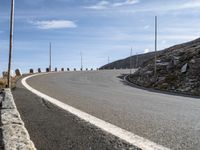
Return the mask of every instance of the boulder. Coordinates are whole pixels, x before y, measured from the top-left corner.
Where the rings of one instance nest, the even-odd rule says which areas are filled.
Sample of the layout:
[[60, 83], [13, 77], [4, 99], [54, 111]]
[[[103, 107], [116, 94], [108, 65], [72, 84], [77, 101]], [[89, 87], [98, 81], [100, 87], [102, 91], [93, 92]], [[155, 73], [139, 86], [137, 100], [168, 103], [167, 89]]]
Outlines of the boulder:
[[184, 65], [183, 66], [181, 69], [181, 72], [182, 74], [187, 72], [188, 68], [188, 64], [187, 63]]

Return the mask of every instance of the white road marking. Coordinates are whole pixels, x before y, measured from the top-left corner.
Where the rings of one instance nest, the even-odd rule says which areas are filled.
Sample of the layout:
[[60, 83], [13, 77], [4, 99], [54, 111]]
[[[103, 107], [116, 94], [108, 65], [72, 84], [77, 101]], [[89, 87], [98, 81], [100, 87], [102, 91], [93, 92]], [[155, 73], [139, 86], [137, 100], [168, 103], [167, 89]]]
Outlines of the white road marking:
[[29, 85], [27, 84], [26, 80], [32, 77], [40, 75], [48, 74], [49, 73], [45, 73], [41, 74], [36, 74], [26, 77], [21, 81], [22, 83], [28, 90], [42, 98], [43, 98], [47, 101], [48, 101], [57, 106], [67, 111], [85, 121], [88, 122], [104, 131], [113, 135], [135, 146], [142, 149], [143, 150], [169, 150], [169, 149], [165, 147], [148, 140], [133, 133], [125, 130], [110, 123], [106, 122], [105, 121], [95, 117], [82, 111], [64, 103], [56, 99], [44, 94], [37, 90], [33, 88]]

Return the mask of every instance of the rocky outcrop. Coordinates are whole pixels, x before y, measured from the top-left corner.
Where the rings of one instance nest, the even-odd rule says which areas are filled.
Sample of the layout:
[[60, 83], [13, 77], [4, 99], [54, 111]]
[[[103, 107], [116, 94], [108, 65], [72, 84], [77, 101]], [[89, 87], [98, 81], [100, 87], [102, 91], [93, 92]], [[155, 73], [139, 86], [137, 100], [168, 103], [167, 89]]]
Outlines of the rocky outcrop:
[[180, 92], [188, 94], [196, 95], [200, 95], [200, 39], [196, 39], [196, 40], [186, 43], [174, 46], [164, 50], [162, 51], [164, 52], [158, 55], [156, 64], [157, 66], [157, 73], [155, 77], [154, 72], [154, 66], [155, 62], [153, 58], [147, 61], [143, 64], [143, 67], [139, 68], [137, 72], [129, 77], [129, 80], [134, 83], [138, 85], [164, 90]]

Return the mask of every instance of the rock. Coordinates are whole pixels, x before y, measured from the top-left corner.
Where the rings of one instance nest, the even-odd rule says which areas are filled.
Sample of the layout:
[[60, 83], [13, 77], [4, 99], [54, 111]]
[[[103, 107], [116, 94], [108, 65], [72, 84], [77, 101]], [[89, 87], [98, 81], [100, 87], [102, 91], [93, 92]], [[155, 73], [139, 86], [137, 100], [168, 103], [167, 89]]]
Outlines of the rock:
[[158, 81], [156, 82], [160, 83], [164, 82], [166, 78], [167, 77], [158, 77]]
[[172, 60], [174, 65], [177, 65], [179, 62], [180, 57], [174, 56], [173, 55], [173, 60]]
[[20, 116], [17, 110], [15, 109], [5, 109], [1, 110], [1, 121], [2, 125], [13, 124], [18, 124], [23, 125], [25, 124], [21, 121]]
[[28, 134], [28, 133], [24, 127], [24, 126], [17, 124], [13, 124], [11, 125], [7, 125], [2, 127], [4, 138], [3, 137], [4, 149], [7, 150], [35, 150], [35, 147], [31, 140], [30, 142], [30, 138]]
[[5, 89], [5, 94], [4, 98], [2, 102], [2, 109], [16, 109], [16, 105], [15, 104], [13, 100], [12, 102], [13, 97], [10, 91], [10, 89]]
[[181, 73], [186, 73], [188, 68], [188, 64], [186, 63], [181, 69]]
[[190, 63], [194, 64], [196, 62], [195, 59], [191, 59], [190, 62]]
[[2, 73], [3, 77], [3, 78], [7, 78], [8, 74], [9, 73], [5, 71]]

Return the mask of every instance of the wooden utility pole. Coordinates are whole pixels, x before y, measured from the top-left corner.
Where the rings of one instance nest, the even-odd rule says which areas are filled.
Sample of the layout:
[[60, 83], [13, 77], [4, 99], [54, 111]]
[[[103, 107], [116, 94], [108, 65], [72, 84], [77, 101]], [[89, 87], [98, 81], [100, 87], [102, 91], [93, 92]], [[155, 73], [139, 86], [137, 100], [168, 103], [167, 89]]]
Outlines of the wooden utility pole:
[[155, 78], [157, 75], [157, 16], [155, 16], [155, 60], [154, 73]]
[[81, 70], [83, 70], [83, 57], [82, 52], [80, 52], [81, 60]]
[[13, 0], [11, 0], [11, 7], [10, 22], [10, 37], [9, 50], [9, 54], [8, 69], [7, 84], [8, 88], [11, 88], [11, 69], [12, 55], [13, 42], [13, 38], [14, 24], [14, 15], [15, 1]]
[[51, 41], [50, 43], [49, 47], [50, 45], [49, 50], [49, 72], [51, 72], [51, 71], [52, 65], [51, 67], [52, 63], [52, 59], [51, 50], [52, 46], [51, 48]]
[[132, 74], [132, 49], [131, 47], [130, 58], [130, 74]]
[[140, 67], [139, 66], [139, 57], [137, 53], [136, 55], [136, 68]]

